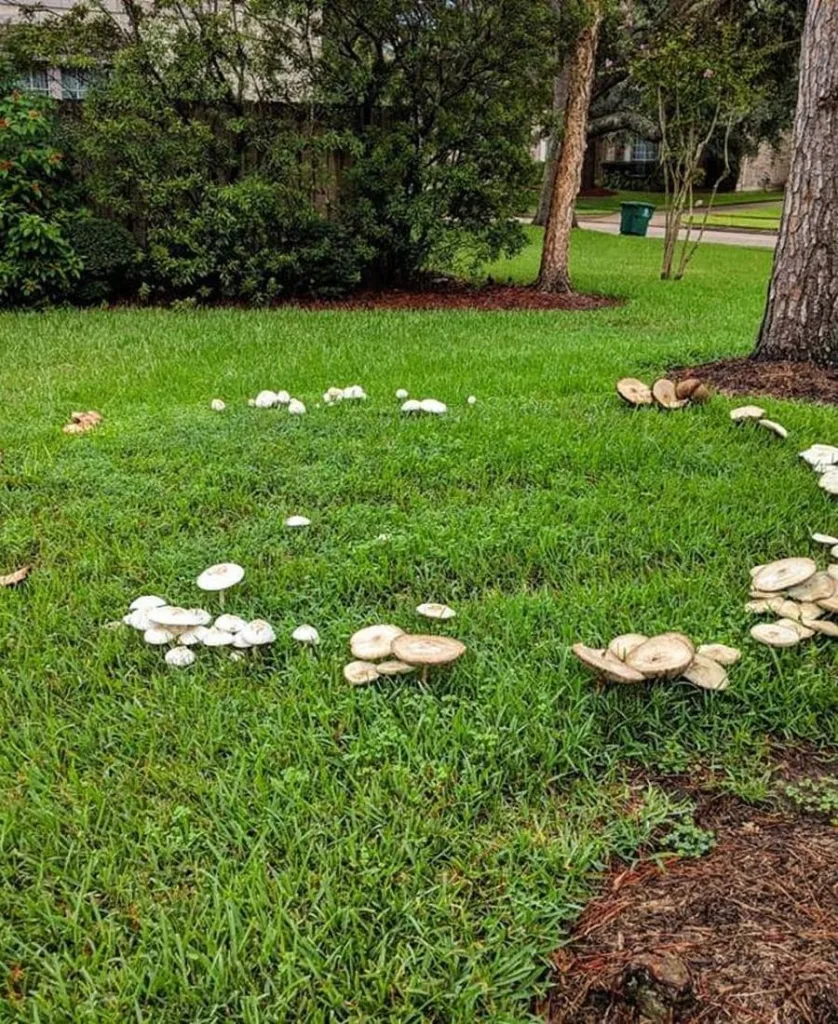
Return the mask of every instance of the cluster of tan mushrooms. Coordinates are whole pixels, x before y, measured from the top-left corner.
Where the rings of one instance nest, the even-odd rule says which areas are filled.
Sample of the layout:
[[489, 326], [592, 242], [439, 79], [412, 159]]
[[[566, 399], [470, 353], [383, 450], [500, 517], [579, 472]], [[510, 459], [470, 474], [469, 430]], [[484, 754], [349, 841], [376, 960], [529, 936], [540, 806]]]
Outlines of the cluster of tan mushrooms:
[[[378, 624], [361, 629], [350, 637], [350, 649], [354, 659], [343, 668], [343, 676], [351, 685], [362, 685], [374, 682], [380, 678], [409, 674], [421, 669], [423, 683], [427, 681], [429, 669], [451, 664], [465, 653], [466, 647], [460, 640], [444, 636], [408, 633], [393, 624]], [[456, 613], [447, 605], [428, 603], [417, 606], [417, 613], [428, 618], [444, 621], [454, 618]]]
[[[242, 657], [241, 651], [270, 644], [275, 641], [276, 635], [269, 623], [261, 619], [247, 621], [235, 615], [222, 613], [213, 620], [213, 614], [201, 608], [185, 608], [168, 604], [165, 599], [156, 595], [144, 595], [134, 600], [122, 622], [143, 633], [146, 644], [170, 647], [164, 659], [171, 667], [184, 668], [194, 663], [196, 656], [192, 648], [201, 645], [208, 647], [233, 647], [236, 658]], [[222, 563], [206, 569], [195, 581], [198, 588], [206, 592], [217, 592], [222, 605], [224, 591], [238, 583], [244, 576], [244, 568], [234, 563]], [[310, 639], [302, 642], [318, 642]]]
[[710, 400], [712, 393], [708, 387], [695, 377], [676, 383], [666, 378], [657, 379], [650, 388], [643, 382], [635, 378], [627, 377], [619, 380], [616, 385], [616, 389], [621, 398], [629, 404], [635, 407], [652, 405], [653, 403], [666, 410], [675, 410], [684, 408], [690, 403], [703, 404]]
[[[750, 599], [744, 609], [752, 614], [777, 616], [776, 621], [761, 623], [751, 629], [752, 638], [771, 647], [791, 647], [818, 634], [838, 638], [838, 623], [827, 617], [838, 613], [838, 565], [830, 565], [827, 570], [819, 570], [815, 561], [807, 557], [793, 557], [754, 567], [751, 571]], [[832, 555], [838, 555], [838, 539], [824, 534], [812, 534], [812, 540], [832, 547]]]
[[799, 453], [801, 458], [811, 466], [820, 477], [819, 486], [828, 493], [832, 495], [838, 495], [838, 447], [824, 444], [814, 444], [807, 449]]
[[64, 433], [71, 434], [77, 434], [84, 433], [94, 428], [100, 424], [103, 418], [101, 414], [93, 409], [85, 412], [71, 412], [70, 417], [70, 421], [62, 428]]
[[739, 424], [754, 423], [773, 433], [781, 439], [785, 439], [788, 435], [788, 431], [782, 425], [775, 421], [766, 418], [766, 411], [757, 405], [746, 405], [731, 410], [730, 417], [733, 422]]
[[650, 638], [640, 634], [625, 634], [615, 637], [605, 649], [592, 649], [580, 643], [573, 646], [572, 651], [579, 660], [605, 681], [620, 683], [641, 683], [648, 680], [681, 680], [699, 688], [710, 690], [723, 690], [730, 684], [726, 668], [739, 660], [741, 653], [735, 648], [722, 644], [709, 644], [696, 647], [689, 637], [679, 632], [669, 632]]

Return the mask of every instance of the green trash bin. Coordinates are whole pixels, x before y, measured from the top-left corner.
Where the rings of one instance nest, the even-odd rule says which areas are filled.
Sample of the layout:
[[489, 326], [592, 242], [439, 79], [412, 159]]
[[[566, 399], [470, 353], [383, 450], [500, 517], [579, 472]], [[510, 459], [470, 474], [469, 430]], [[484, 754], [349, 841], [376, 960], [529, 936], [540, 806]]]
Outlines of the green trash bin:
[[648, 226], [656, 207], [650, 203], [637, 202], [622, 202], [621, 207], [620, 235], [646, 236]]

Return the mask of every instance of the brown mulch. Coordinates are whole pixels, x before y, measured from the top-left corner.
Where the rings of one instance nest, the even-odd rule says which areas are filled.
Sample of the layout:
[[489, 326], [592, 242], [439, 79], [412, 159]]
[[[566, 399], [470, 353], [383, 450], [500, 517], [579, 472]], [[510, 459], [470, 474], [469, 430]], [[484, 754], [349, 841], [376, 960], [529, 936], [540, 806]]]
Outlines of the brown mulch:
[[809, 363], [785, 362], [758, 362], [746, 357], [731, 359], [675, 370], [670, 375], [675, 381], [695, 376], [712, 385], [721, 393], [731, 395], [763, 395], [786, 399], [802, 399], [828, 404], [838, 404], [838, 371], [821, 368]]
[[314, 310], [448, 310], [502, 311], [531, 310], [554, 310], [585, 311], [621, 305], [623, 300], [603, 295], [576, 293], [557, 295], [541, 292], [532, 287], [495, 284], [472, 286], [457, 281], [416, 290], [363, 291], [340, 299], [331, 300], [321, 299], [297, 300], [289, 304], [299, 308]]
[[832, 1024], [838, 1021], [838, 828], [793, 812], [757, 809], [727, 795], [704, 794], [698, 798], [697, 825], [715, 831], [717, 846], [700, 859], [674, 859], [661, 866], [648, 859], [633, 867], [614, 867], [602, 896], [589, 904], [573, 931], [571, 943], [555, 955], [554, 987], [543, 1009], [550, 1024], [660, 1024], [741, 1022], [751, 1024]]

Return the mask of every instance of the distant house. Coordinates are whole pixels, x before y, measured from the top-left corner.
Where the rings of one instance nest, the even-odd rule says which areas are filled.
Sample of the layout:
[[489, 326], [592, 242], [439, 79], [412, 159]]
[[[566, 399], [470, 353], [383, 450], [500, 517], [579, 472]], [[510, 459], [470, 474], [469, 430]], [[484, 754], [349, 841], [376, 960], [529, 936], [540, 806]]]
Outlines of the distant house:
[[741, 161], [736, 189], [743, 192], [760, 190], [777, 189], [784, 187], [788, 179], [790, 166], [791, 144], [788, 133], [781, 140], [777, 148], [765, 142], [759, 148], [755, 155], [744, 157]]

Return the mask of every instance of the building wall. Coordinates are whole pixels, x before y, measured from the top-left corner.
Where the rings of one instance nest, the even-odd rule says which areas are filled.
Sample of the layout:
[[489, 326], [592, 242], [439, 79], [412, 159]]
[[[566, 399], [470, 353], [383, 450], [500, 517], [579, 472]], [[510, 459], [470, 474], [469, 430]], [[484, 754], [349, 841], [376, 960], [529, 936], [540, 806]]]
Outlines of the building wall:
[[766, 143], [762, 144], [755, 155], [746, 157], [741, 161], [736, 190], [741, 192], [784, 187], [788, 179], [790, 164], [790, 139], [785, 137], [777, 149]]

